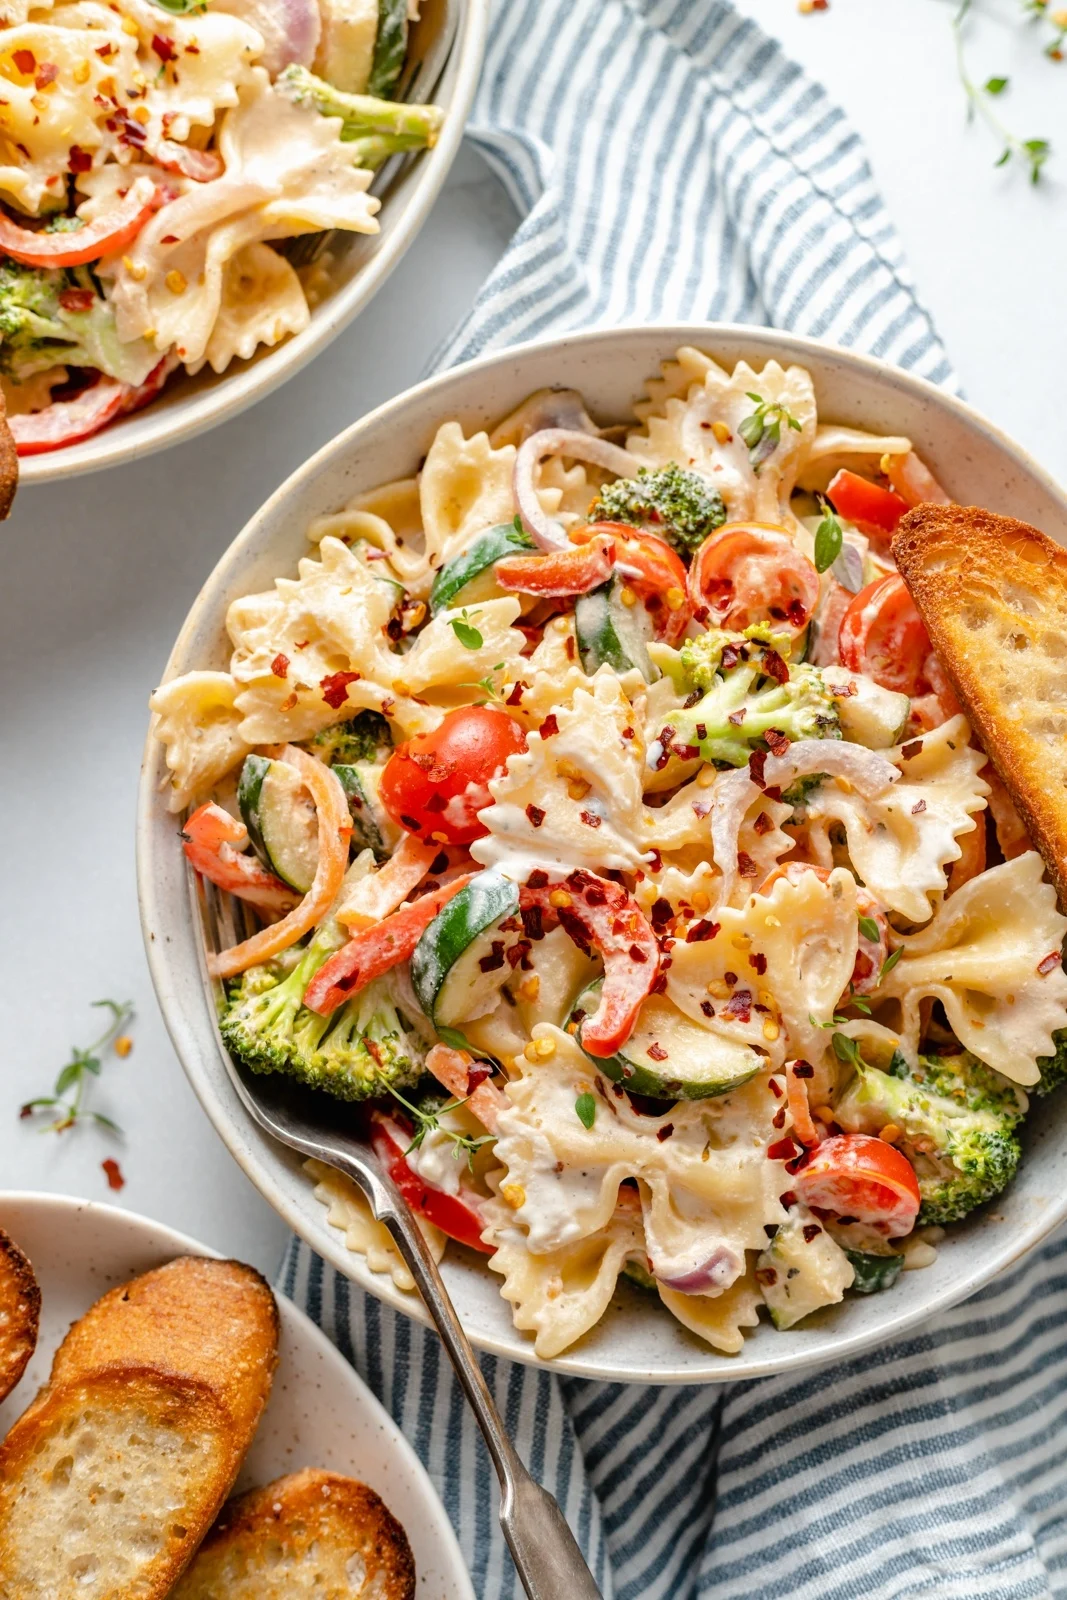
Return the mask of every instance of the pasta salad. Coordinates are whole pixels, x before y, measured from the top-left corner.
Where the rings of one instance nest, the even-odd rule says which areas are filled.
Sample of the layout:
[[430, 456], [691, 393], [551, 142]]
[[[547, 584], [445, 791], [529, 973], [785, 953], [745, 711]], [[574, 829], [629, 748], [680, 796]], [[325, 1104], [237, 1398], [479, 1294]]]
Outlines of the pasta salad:
[[[1067, 1076], [1067, 979], [1059, 956], [1067, 923], [1009, 798], [972, 735], [888, 548], [909, 506], [947, 498], [908, 441], [818, 421], [811, 377], [799, 366], [725, 369], [686, 347], [650, 383], [629, 428], [598, 428], [575, 391], [541, 390], [488, 434], [442, 423], [416, 477], [386, 484], [312, 524], [297, 572], [229, 606], [230, 669], [192, 671], [163, 684], [151, 701], [186, 856], [198, 875], [253, 907], [259, 930], [208, 962], [220, 985], [220, 1031], [232, 1054], [254, 1072], [285, 1072], [350, 1104], [440, 1254], [450, 1239], [483, 1255], [538, 1356], [551, 1359], [595, 1327], [625, 1274], [718, 1351], [737, 1352], [763, 1308], [780, 1331], [850, 1295], [890, 1291], [902, 1269], [930, 1265], [943, 1229], [1002, 1191], [1015, 1174], [1028, 1098]], [[331, 1221], [374, 1270], [411, 1284], [386, 1235], [340, 1175], [309, 1164]]]
[[55, 450], [90, 436], [155, 399], [174, 370], [224, 369], [308, 326], [312, 304], [328, 285], [327, 260], [286, 254], [282, 241], [335, 229], [372, 235], [379, 202], [368, 190], [374, 172], [390, 155], [434, 144], [443, 118], [437, 109], [394, 100], [407, 46], [409, 0], [2, 0], [0, 19], [0, 382], [18, 455]]

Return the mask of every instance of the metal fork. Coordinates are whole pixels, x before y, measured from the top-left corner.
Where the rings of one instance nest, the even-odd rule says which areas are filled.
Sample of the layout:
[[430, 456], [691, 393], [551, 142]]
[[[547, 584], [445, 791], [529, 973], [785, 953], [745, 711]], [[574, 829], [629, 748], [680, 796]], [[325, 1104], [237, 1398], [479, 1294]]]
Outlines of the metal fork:
[[[556, 1500], [531, 1477], [511, 1442], [428, 1245], [399, 1189], [379, 1162], [369, 1142], [350, 1127], [335, 1126], [328, 1097], [305, 1088], [285, 1077], [252, 1075], [232, 1058], [218, 1035], [218, 1044], [233, 1086], [246, 1111], [267, 1134], [302, 1155], [327, 1163], [353, 1180], [367, 1197], [376, 1218], [387, 1227], [428, 1309], [483, 1434], [500, 1482], [499, 1522], [529, 1600], [600, 1600], [600, 1593]], [[232, 945], [253, 930], [245, 907], [205, 882], [203, 895], [198, 890], [195, 873], [190, 873], [195, 901], [208, 945], [217, 950]], [[208, 976], [205, 964], [204, 979], [215, 1015], [220, 988]]]
[[[446, 68], [458, 29], [461, 0], [422, 0], [419, 17], [410, 30], [406, 60], [392, 97], [406, 103], [431, 103]], [[338, 230], [331, 230], [300, 236], [287, 245], [286, 253], [292, 265], [298, 268], [312, 264], [336, 237]], [[393, 155], [377, 170], [368, 191], [384, 201], [399, 176], [423, 152], [411, 151]]]

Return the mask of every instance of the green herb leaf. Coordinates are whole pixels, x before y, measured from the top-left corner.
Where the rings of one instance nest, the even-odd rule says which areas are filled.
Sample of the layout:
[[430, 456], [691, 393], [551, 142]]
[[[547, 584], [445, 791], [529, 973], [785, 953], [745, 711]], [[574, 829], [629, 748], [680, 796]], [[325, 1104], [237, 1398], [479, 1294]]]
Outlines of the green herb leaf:
[[1013, 153], [1010, 146], [1005, 148], [1002, 154], [994, 164], [995, 167], [1002, 167], [1010, 161]]
[[1039, 181], [1041, 170], [1051, 152], [1051, 143], [1044, 139], [1032, 139], [1023, 142], [1023, 149], [1026, 153], [1029, 161], [1031, 182], [1035, 184]]
[[153, 0], [160, 8], [175, 16], [198, 14], [207, 10], [206, 0]]
[[517, 533], [525, 535], [525, 529], [520, 515], [518, 513], [514, 516], [512, 526]]
[[40, 1110], [54, 1110], [62, 1113], [42, 1131], [59, 1133], [81, 1121], [92, 1121], [114, 1133], [121, 1132], [116, 1124], [100, 1113], [83, 1108], [83, 1101], [88, 1082], [102, 1073], [103, 1053], [114, 1045], [133, 1017], [133, 1003], [102, 1000], [92, 1004], [110, 1012], [110, 1021], [104, 1033], [86, 1048], [73, 1048], [69, 1061], [62, 1067], [57, 1075], [52, 1095], [34, 1098], [21, 1107], [20, 1116], [30, 1117]]
[[816, 531], [814, 545], [814, 563], [818, 572], [822, 573], [832, 566], [841, 552], [843, 541], [843, 532], [840, 522], [832, 510], [827, 507]]
[[1009, 80], [1007, 77], [990, 77], [986, 82], [984, 86], [986, 93], [993, 96], [1000, 96], [1008, 86]]
[[879, 982], [883, 982], [889, 972], [893, 969], [903, 954], [903, 946], [901, 946], [890, 953], [882, 965], [879, 978]]
[[587, 1130], [591, 1130], [594, 1124], [596, 1115], [596, 1103], [594, 1095], [590, 1092], [586, 1092], [578, 1096], [575, 1102], [575, 1111], [580, 1121]]
[[858, 922], [860, 932], [866, 939], [874, 943], [878, 943], [880, 939], [880, 931], [878, 923], [872, 918], [860, 915]]
[[450, 624], [460, 643], [470, 650], [479, 650], [484, 643], [482, 634], [468, 622], [456, 618], [450, 620]]
[[743, 441], [750, 450], [758, 446], [763, 436], [764, 430], [764, 423], [762, 415], [755, 413], [742, 420], [738, 427], [738, 431]]
[[[408, 1113], [415, 1125], [415, 1130], [409, 1144], [403, 1153], [405, 1157], [413, 1150], [419, 1149], [429, 1132], [437, 1131], [453, 1142], [453, 1157], [458, 1159], [461, 1154], [466, 1154], [470, 1168], [474, 1170], [474, 1154], [484, 1145], [492, 1141], [493, 1135], [487, 1134], [479, 1137], [471, 1136], [444, 1126], [440, 1121], [440, 1117], [465, 1105], [469, 1097], [454, 1099], [439, 1108], [437, 1112], [427, 1110], [414, 1104], [402, 1094], [379, 1072], [377, 1076], [383, 1087]], [[445, 1030], [439, 1028], [438, 1033], [443, 1034]]]
[[831, 1040], [834, 1051], [840, 1061], [857, 1066], [861, 1065], [861, 1060], [859, 1048], [855, 1041], [843, 1033], [834, 1032]]

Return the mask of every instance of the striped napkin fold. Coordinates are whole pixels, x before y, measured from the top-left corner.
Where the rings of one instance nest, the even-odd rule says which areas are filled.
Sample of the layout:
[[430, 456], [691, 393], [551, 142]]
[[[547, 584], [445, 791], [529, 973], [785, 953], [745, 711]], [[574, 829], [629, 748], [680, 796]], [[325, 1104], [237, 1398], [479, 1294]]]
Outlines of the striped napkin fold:
[[[557, 1495], [607, 1600], [734, 1600], [768, 1596], [813, 1600], [911, 1600], [921, 1596], [1039, 1600], [1067, 1593], [1067, 1238], [1060, 1238], [907, 1341], [805, 1376], [667, 1389], [595, 1383], [482, 1357], [488, 1384], [531, 1471]], [[919, 301], [857, 136], [827, 94], [725, 0], [497, 0], [469, 136], [506, 187], [523, 221], [464, 322], [434, 358], [436, 368], [530, 338], [597, 324], [708, 320], [765, 324], [864, 350], [953, 389], [956, 381], [929, 316]], [[521, 1590], [496, 1523], [496, 1477], [436, 1336], [370, 1298], [294, 1238], [279, 1283], [320, 1324], [379, 1396], [420, 1454], [456, 1527], [479, 1600], [520, 1600]]]

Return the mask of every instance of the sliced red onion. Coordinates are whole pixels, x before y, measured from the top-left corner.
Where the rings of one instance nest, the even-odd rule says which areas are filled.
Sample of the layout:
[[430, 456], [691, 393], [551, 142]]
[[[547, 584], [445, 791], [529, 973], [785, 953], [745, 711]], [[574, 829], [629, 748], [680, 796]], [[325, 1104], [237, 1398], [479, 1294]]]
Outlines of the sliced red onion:
[[[805, 739], [796, 741], [782, 756], [768, 756], [763, 768], [764, 787], [786, 788], [794, 779], [818, 772], [846, 778], [864, 798], [874, 798], [900, 777], [900, 770], [883, 756], [860, 745], [840, 740]], [[738, 836], [745, 814], [763, 790], [752, 779], [746, 767], [720, 777], [711, 789], [710, 826], [714, 860], [723, 875], [722, 898], [725, 903], [731, 895], [737, 879]]]
[[257, 30], [264, 42], [264, 50], [259, 62], [273, 78], [287, 66], [293, 64], [311, 68], [318, 46], [321, 32], [321, 18], [317, 0], [214, 0], [212, 10], [228, 13]]
[[556, 551], [569, 548], [569, 542], [563, 528], [543, 511], [534, 484], [533, 475], [541, 460], [552, 455], [561, 455], [600, 467], [620, 477], [633, 477], [640, 463], [618, 446], [584, 432], [566, 428], [544, 428], [530, 435], [519, 448], [514, 465], [514, 495], [523, 526], [532, 539], [545, 551]]
[[682, 1294], [700, 1294], [712, 1291], [722, 1292], [736, 1281], [743, 1269], [743, 1264], [733, 1250], [720, 1244], [700, 1263], [683, 1271], [671, 1274], [653, 1268], [654, 1275], [663, 1286]]

